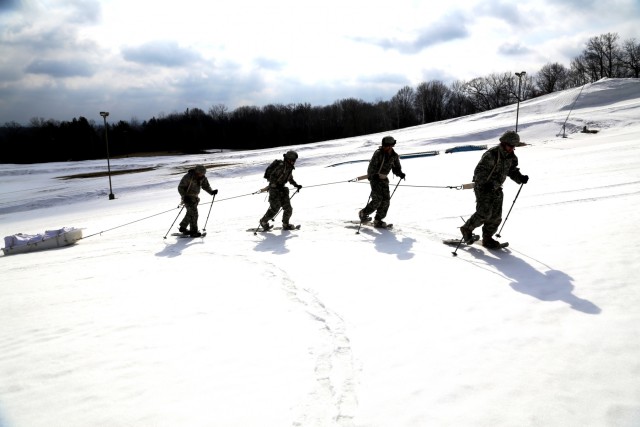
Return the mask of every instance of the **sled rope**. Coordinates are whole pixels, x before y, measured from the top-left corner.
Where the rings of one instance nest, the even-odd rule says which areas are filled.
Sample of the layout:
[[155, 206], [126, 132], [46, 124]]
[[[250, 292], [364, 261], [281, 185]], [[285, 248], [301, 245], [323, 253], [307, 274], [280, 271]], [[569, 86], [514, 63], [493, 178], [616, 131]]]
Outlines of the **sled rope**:
[[178, 207], [149, 216], [133, 221], [105, 230], [86, 236], [81, 237], [79, 240], [85, 239], [91, 237], [110, 231], [123, 227], [155, 217], [172, 211], [181, 207], [179, 205]]

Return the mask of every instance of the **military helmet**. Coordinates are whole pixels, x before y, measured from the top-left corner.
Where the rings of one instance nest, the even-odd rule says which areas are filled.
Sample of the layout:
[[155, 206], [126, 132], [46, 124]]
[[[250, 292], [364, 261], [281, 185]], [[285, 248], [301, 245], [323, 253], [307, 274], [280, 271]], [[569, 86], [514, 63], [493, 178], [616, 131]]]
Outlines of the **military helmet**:
[[396, 140], [391, 136], [385, 136], [382, 140], [382, 146], [393, 146], [396, 144]]
[[282, 156], [286, 159], [289, 160], [297, 160], [298, 156], [298, 155], [295, 151], [291, 150], [289, 151], [288, 151]]
[[206, 173], [206, 169], [203, 165], [197, 164], [195, 168], [195, 172], [200, 174], [204, 174]]
[[509, 130], [509, 131], [504, 132], [504, 133], [499, 139], [500, 142], [511, 146], [514, 146], [520, 142], [520, 138], [518, 134], [514, 131]]

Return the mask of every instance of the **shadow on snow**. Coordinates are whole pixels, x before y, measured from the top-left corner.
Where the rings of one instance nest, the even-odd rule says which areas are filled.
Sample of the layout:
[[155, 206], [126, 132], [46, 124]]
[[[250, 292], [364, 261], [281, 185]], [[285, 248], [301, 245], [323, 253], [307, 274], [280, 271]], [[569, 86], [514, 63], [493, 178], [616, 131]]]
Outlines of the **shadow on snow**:
[[562, 271], [550, 269], [545, 272], [539, 271], [521, 258], [515, 256], [509, 251], [491, 251], [492, 256], [480, 249], [475, 248], [467, 251], [476, 258], [495, 267], [499, 272], [512, 281], [509, 285], [513, 290], [533, 297], [543, 301], [563, 301], [573, 309], [588, 314], [600, 314], [601, 310], [598, 306], [587, 300], [579, 298], [573, 293], [575, 288], [572, 277]]

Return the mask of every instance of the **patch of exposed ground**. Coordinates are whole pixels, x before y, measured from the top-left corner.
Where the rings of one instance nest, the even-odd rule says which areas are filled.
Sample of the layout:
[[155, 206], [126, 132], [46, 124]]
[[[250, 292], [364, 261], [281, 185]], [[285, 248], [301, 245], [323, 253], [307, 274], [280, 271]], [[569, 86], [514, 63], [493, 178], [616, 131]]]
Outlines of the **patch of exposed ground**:
[[[57, 177], [57, 179], [70, 180], [68, 179], [86, 178], [103, 177], [109, 175], [109, 171], [102, 171], [98, 172], [84, 173], [79, 174], [63, 176]], [[148, 167], [144, 168], [133, 169], [123, 170], [110, 171], [110, 175], [120, 175], [133, 173], [137, 173], [150, 171], [157, 169], [154, 167]]]

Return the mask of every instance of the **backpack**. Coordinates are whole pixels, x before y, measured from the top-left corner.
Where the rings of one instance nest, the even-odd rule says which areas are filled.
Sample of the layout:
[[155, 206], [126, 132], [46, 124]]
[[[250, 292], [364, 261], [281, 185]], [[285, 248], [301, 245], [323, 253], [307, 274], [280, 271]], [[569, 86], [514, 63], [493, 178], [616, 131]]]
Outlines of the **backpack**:
[[277, 159], [276, 159], [267, 167], [264, 174], [264, 178], [268, 180], [270, 179], [271, 175], [276, 168], [280, 165], [283, 164], [283, 160]]

